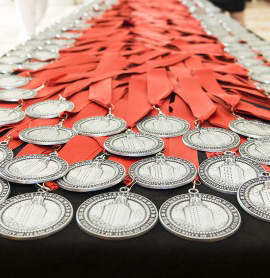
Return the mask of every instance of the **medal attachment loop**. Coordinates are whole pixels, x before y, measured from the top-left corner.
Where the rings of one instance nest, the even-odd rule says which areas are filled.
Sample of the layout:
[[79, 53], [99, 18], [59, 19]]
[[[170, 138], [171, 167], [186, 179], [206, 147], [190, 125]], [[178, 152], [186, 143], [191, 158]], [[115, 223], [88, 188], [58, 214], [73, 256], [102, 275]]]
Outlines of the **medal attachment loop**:
[[201, 181], [197, 180], [194, 180], [193, 183], [193, 187], [188, 190], [188, 193], [195, 195], [199, 193], [199, 190], [195, 187], [201, 185]]
[[12, 137], [13, 132], [9, 132], [11, 133], [7, 134], [7, 138], [4, 140], [0, 142], [0, 145], [6, 145], [4, 146], [8, 145], [9, 141], [13, 138]]

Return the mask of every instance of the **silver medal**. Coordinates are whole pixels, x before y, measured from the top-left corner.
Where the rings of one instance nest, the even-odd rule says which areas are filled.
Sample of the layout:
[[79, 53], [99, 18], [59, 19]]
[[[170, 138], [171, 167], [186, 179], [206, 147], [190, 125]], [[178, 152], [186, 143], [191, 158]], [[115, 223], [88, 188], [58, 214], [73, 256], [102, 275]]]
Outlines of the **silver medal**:
[[0, 77], [0, 88], [6, 89], [10, 89], [20, 87], [25, 85], [28, 84], [31, 79], [22, 76], [14, 75], [3, 75], [1, 76]]
[[159, 213], [159, 218], [162, 225], [171, 233], [184, 239], [196, 241], [216, 241], [224, 239], [234, 234], [239, 229], [241, 222], [241, 217], [239, 211], [229, 202], [221, 198], [211, 195], [199, 193], [197, 189], [191, 189], [188, 194], [183, 194], [175, 196], [166, 201], [161, 207]]
[[0, 203], [4, 202], [8, 197], [10, 193], [10, 186], [8, 182], [0, 178]]
[[80, 162], [70, 165], [68, 173], [63, 177], [57, 181], [60, 187], [64, 189], [69, 191], [80, 192], [87, 192], [100, 190], [108, 188], [113, 186], [117, 184], [122, 181], [125, 177], [126, 173], [125, 169], [122, 165], [118, 163], [113, 161], [107, 160], [100, 156], [93, 160], [88, 160]]
[[7, 146], [7, 142], [6, 144], [4, 140], [3, 142], [0, 142], [0, 165], [5, 162], [8, 161], [10, 161], [13, 157], [13, 153], [11, 149]]
[[25, 113], [21, 110], [21, 107], [16, 107], [14, 108], [0, 108], [0, 126], [5, 125], [7, 125], [15, 123], [22, 121], [25, 117]]
[[74, 104], [61, 96], [59, 100], [49, 100], [36, 103], [28, 107], [27, 107], [25, 111], [28, 116], [34, 118], [54, 118], [59, 117], [62, 112], [67, 111], [72, 111], [74, 108]]
[[182, 135], [188, 131], [190, 127], [189, 123], [186, 121], [182, 119], [175, 117], [171, 116], [167, 116], [161, 112], [158, 116], [153, 116], [144, 118], [139, 122], [138, 122], [136, 126], [140, 132], [144, 132], [145, 133], [154, 135], [159, 137], [164, 138], [176, 137]]
[[91, 136], [108, 136], [116, 134], [121, 132], [125, 130], [126, 128], [126, 123], [123, 119], [115, 117], [113, 114], [109, 114], [105, 116], [97, 116], [89, 118], [85, 118], [78, 121], [74, 123], [73, 128], [76, 132], [82, 135]]
[[224, 129], [220, 128], [203, 128], [199, 127], [194, 130], [191, 130], [184, 134], [183, 139], [183, 143], [189, 147], [198, 150], [212, 152], [219, 152], [233, 149], [237, 147], [240, 143], [240, 137], [235, 133], [229, 130]]
[[258, 73], [255, 72], [251, 74], [251, 78], [256, 81], [267, 84], [270, 84], [270, 73], [268, 72], [266, 72]]
[[142, 133], [135, 133], [129, 130], [124, 133], [115, 135], [107, 139], [104, 144], [106, 150], [111, 153], [123, 156], [130, 156], [135, 157], [146, 156], [158, 153], [164, 148], [164, 142], [159, 138], [155, 136]]
[[237, 194], [237, 199], [242, 208], [248, 213], [253, 216], [257, 218], [265, 221], [270, 222], [270, 176], [262, 176], [248, 181], [241, 186]]
[[26, 59], [30, 58], [30, 57], [29, 53], [24, 50], [14, 49], [16, 50], [13, 50], [7, 53], [6, 56], [15, 56], [22, 57]]
[[22, 88], [14, 88], [12, 89], [1, 90], [0, 93], [0, 101], [11, 102], [17, 102], [22, 99], [25, 100], [34, 98], [37, 94], [37, 90], [30, 90]]
[[21, 65], [15, 64], [0, 64], [0, 73], [3, 74], [9, 74], [13, 72], [15, 70], [21, 67], [19, 66]]
[[26, 240], [44, 238], [61, 230], [69, 224], [73, 215], [73, 209], [71, 203], [65, 198], [59, 195], [52, 193], [38, 193], [33, 193], [22, 194], [8, 199], [0, 205], [0, 236], [10, 239], [17, 240]]
[[41, 61], [45, 61], [59, 58], [59, 54], [58, 53], [45, 50], [37, 50], [39, 51], [35, 51], [31, 52], [31, 58], [33, 58]]
[[45, 62], [37, 61], [39, 62], [27, 62], [22, 64], [21, 67], [23, 69], [33, 70], [37, 70], [43, 67], [49, 63]]
[[247, 120], [243, 118], [238, 118], [235, 120], [230, 122], [229, 124], [229, 128], [235, 132], [241, 135], [248, 137], [262, 139], [269, 139], [270, 135], [270, 125], [266, 123], [254, 120]]
[[241, 155], [254, 161], [260, 164], [263, 164], [270, 165], [270, 138], [268, 139], [260, 139], [262, 140], [256, 139], [247, 139], [249, 140], [240, 145], [239, 152]]
[[0, 176], [6, 180], [17, 183], [24, 184], [29, 184], [40, 183], [55, 180], [60, 178], [65, 175], [68, 171], [69, 167], [67, 162], [63, 159], [59, 158], [53, 153], [49, 155], [40, 154], [34, 155], [28, 155], [16, 157], [10, 161], [6, 162], [1, 165], [0, 172]]
[[51, 145], [64, 144], [66, 143], [74, 137], [77, 133], [72, 130], [72, 129], [64, 127], [60, 125], [56, 125], [54, 126], [38, 126], [29, 128], [21, 131], [19, 135], [19, 137], [22, 141], [38, 145]]
[[46, 42], [49, 44], [54, 44], [58, 45], [62, 48], [67, 48], [73, 45], [76, 41], [77, 40], [71, 39], [51, 39]]
[[2, 56], [4, 57], [0, 57], [0, 63], [5, 64], [9, 64], [11, 65], [16, 64], [20, 64], [26, 61], [29, 58], [24, 57], [14, 56]]
[[38, 48], [41, 50], [47, 50], [53, 52], [59, 52], [61, 48], [59, 45], [53, 44], [47, 44], [42, 46]]
[[199, 175], [202, 182], [211, 188], [224, 193], [235, 194], [240, 186], [247, 181], [257, 177], [265, 170], [261, 165], [257, 164], [251, 160], [243, 157], [237, 156], [231, 152], [227, 152], [221, 156], [217, 156], [207, 159], [200, 165], [199, 170]]
[[105, 239], [126, 239], [139, 236], [147, 232], [155, 226], [158, 218], [158, 214], [156, 206], [148, 199], [140, 195], [127, 192], [110, 192], [108, 193], [100, 194], [86, 200], [78, 209], [76, 215], [77, 223], [82, 230], [93, 236]]
[[82, 36], [82, 33], [65, 32], [64, 32], [62, 32], [56, 35], [58, 36], [55, 37], [62, 38], [71, 39], [75, 39]]
[[159, 153], [154, 157], [143, 159], [135, 163], [130, 167], [129, 174], [132, 177], [134, 177], [137, 183], [142, 186], [153, 189], [169, 189], [179, 187], [187, 184], [194, 180], [197, 174], [197, 171], [195, 165], [188, 161], [180, 158], [165, 156]]

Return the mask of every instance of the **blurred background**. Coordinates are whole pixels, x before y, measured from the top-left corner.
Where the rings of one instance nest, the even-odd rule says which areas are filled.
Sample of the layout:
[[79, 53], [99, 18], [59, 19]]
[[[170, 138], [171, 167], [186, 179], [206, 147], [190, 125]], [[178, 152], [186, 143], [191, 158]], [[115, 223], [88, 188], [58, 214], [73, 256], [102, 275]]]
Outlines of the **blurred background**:
[[[0, 35], [1, 39], [0, 50], [0, 56], [16, 46], [22, 41], [20, 34], [18, 15], [16, 12], [15, 2], [18, 0], [0, 0]], [[251, 0], [246, 3], [246, 8], [244, 12], [245, 16], [245, 21], [246, 27], [253, 31], [266, 40], [270, 42], [270, 0]], [[47, 8], [45, 13], [38, 25], [36, 27], [36, 31], [40, 30], [70, 13], [77, 5], [83, 2], [83, 0], [47, 0]], [[28, 0], [22, 0], [21, 2], [25, 7]]]

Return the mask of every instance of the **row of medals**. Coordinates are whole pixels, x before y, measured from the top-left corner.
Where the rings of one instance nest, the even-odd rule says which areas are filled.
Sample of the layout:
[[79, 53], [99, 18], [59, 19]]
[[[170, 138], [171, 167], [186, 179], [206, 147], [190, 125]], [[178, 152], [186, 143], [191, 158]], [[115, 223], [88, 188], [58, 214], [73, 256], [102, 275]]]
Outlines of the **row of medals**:
[[[218, 191], [236, 195], [240, 204], [248, 213], [263, 220], [270, 221], [270, 179], [261, 164], [270, 164], [270, 125], [262, 122], [247, 120], [240, 117], [230, 123], [230, 130], [219, 128], [204, 128], [199, 126], [191, 130], [188, 122], [182, 119], [166, 115], [160, 110], [158, 116], [146, 117], [137, 123], [138, 133], [126, 129], [125, 121], [111, 114], [82, 119], [76, 122], [72, 129], [64, 127], [62, 122], [54, 126], [38, 126], [23, 130], [19, 136], [22, 141], [39, 145], [49, 145], [64, 144], [78, 134], [89, 136], [111, 136], [105, 141], [104, 148], [108, 153], [130, 157], [143, 157], [152, 155], [133, 164], [129, 170], [129, 174], [139, 185], [152, 189], [167, 189], [179, 187], [188, 184], [196, 178], [197, 172], [195, 165], [184, 159], [164, 155], [162, 151], [164, 147], [163, 138], [182, 136], [184, 144], [196, 150], [225, 153], [223, 155], [212, 157], [204, 161], [198, 169], [199, 177], [204, 184]], [[115, 185], [122, 181], [126, 175], [125, 169], [121, 164], [107, 159], [107, 154], [102, 154], [94, 159], [75, 163], [70, 166], [54, 152], [49, 155], [29, 155], [13, 158], [12, 152], [7, 146], [8, 140], [1, 142], [0, 151], [1, 200], [0, 211], [0, 235], [12, 239], [31, 239], [47, 236], [64, 228], [71, 220], [73, 213], [72, 205], [63, 197], [56, 194], [51, 194], [43, 184], [48, 181], [56, 180], [61, 188], [75, 192], [89, 192], [105, 189]], [[159, 215], [155, 205], [148, 199], [140, 195], [129, 192], [131, 188], [123, 187], [120, 191], [101, 194], [88, 199], [78, 208], [76, 216], [77, 223], [85, 232], [101, 238], [122, 239], [138, 236], [153, 228], [158, 219], [167, 230], [183, 238], [207, 241], [219, 240], [228, 237], [237, 231], [241, 223], [241, 218], [237, 209], [229, 202], [216, 196], [199, 193], [196, 188], [190, 189], [187, 194], [182, 194], [169, 199], [160, 207]], [[74, 104], [60, 96], [59, 100], [42, 101], [29, 106], [24, 113], [19, 106], [14, 109], [0, 108], [1, 125], [19, 122], [27, 115], [33, 118], [54, 118], [64, 111], [73, 111]], [[30, 97], [25, 89], [18, 89], [30, 80], [22, 79], [25, 83], [19, 83], [20, 76], [12, 75], [5, 75], [0, 78], [0, 86], [4, 89], [3, 82], [7, 85], [5, 90], [0, 91], [1, 100], [6, 101], [33, 98], [35, 94]], [[190, 11], [206, 25], [212, 27], [210, 20], [204, 13], [213, 13], [215, 17], [224, 17], [205, 1], [200, 10], [191, 8], [198, 7], [192, 2], [188, 2]], [[19, 195], [9, 199], [9, 181], [22, 184], [39, 184], [39, 192]], [[89, 27], [82, 16], [67, 27], [58, 24], [62, 30], [77, 30]], [[242, 156], [236, 156], [231, 150], [239, 146], [240, 138], [238, 134], [251, 138], [241, 145], [239, 151]], [[227, 18], [222, 22], [233, 24]], [[83, 14], [85, 18], [87, 14], [83, 5]], [[28, 47], [28, 41], [23, 47]], [[14, 55], [4, 57], [18, 57]]]

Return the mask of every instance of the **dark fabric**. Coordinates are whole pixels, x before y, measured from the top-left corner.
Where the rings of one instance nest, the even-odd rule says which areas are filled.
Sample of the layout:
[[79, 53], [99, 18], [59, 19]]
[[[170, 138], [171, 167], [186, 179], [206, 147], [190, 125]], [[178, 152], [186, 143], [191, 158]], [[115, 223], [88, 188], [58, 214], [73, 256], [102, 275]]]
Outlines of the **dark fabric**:
[[244, 10], [245, 8], [245, 0], [210, 0], [211, 2], [223, 10], [231, 12], [240, 12]]

